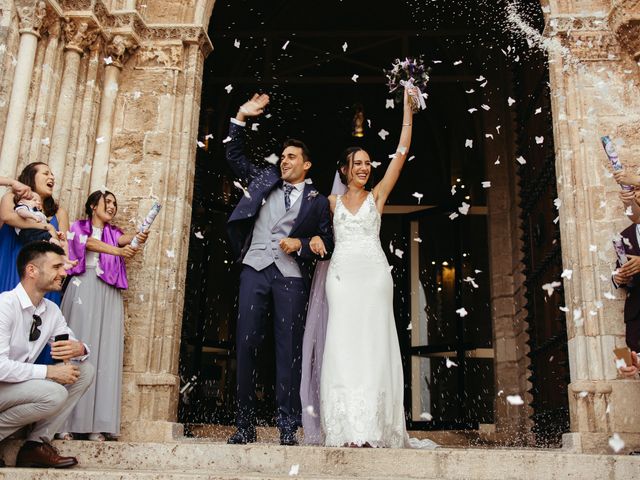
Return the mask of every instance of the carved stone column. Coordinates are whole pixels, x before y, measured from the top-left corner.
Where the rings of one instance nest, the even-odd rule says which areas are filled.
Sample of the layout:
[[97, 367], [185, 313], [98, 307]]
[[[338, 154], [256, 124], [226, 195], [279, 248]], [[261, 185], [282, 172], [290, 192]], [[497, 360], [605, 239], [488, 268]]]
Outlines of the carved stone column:
[[15, 176], [24, 125], [30, 86], [33, 71], [38, 39], [40, 38], [39, 31], [46, 13], [46, 4], [42, 1], [19, 4], [18, 8], [20, 40], [16, 66], [14, 74], [10, 102], [2, 147], [0, 154], [1, 161], [0, 166], [0, 176]]
[[112, 136], [115, 107], [119, 86], [119, 80], [120, 72], [130, 52], [137, 47], [132, 40], [121, 35], [115, 35], [106, 48], [106, 62], [100, 110], [96, 135], [96, 142], [90, 184], [90, 191], [95, 191], [107, 184], [107, 180]]
[[564, 268], [572, 270], [572, 278], [564, 280], [568, 340], [571, 380], [568, 391], [572, 432], [563, 437], [565, 446], [588, 452], [609, 452], [608, 439], [616, 432], [625, 441], [627, 449], [637, 449], [640, 445], [640, 392], [635, 381], [619, 379], [613, 357], [613, 348], [625, 346], [623, 315], [624, 291], [614, 291], [610, 278], [615, 262], [610, 239], [629, 224], [618, 196], [619, 186], [608, 176], [609, 164], [600, 142], [601, 135], [609, 135], [624, 142], [619, 151], [623, 163], [635, 171], [637, 155], [626, 146], [640, 144], [640, 136], [635, 119], [640, 115], [640, 101], [631, 75], [638, 70], [635, 64], [622, 50], [607, 21], [607, 9], [611, 3], [593, 1], [590, 7], [594, 11], [590, 16], [571, 10], [579, 8], [568, 4], [553, 5], [546, 29], [551, 85], [563, 264]]
[[[65, 44], [64, 53], [64, 68], [58, 100], [52, 138], [52, 144], [48, 162], [52, 172], [58, 177], [63, 178], [72, 125], [72, 118], [76, 97], [78, 77], [81, 59], [86, 47], [92, 44], [97, 38], [99, 34], [99, 29], [90, 27], [89, 23], [84, 20], [78, 20], [66, 19], [64, 27]], [[56, 185], [56, 194], [60, 192], [61, 182]]]

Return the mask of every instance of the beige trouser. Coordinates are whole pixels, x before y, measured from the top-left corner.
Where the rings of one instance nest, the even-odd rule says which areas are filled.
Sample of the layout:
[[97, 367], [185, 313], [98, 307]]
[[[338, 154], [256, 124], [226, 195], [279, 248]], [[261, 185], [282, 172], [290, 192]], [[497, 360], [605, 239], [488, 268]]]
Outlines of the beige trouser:
[[80, 370], [80, 375], [77, 381], [71, 385], [64, 386], [50, 380], [33, 380], [17, 383], [0, 382], [0, 441], [24, 426], [35, 423], [29, 435], [28, 440], [49, 442], [62, 426], [78, 401], [93, 381], [95, 372], [93, 366], [86, 362], [77, 364]]

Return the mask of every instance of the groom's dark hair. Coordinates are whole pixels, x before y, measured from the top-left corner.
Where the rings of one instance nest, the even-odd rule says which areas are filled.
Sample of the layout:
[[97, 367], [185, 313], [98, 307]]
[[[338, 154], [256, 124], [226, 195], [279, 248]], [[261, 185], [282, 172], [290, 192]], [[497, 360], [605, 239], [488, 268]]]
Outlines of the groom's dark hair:
[[308, 148], [305, 143], [300, 140], [290, 138], [285, 140], [283, 144], [282, 151], [288, 147], [296, 147], [302, 149], [302, 154], [304, 161], [311, 162], [310, 153]]

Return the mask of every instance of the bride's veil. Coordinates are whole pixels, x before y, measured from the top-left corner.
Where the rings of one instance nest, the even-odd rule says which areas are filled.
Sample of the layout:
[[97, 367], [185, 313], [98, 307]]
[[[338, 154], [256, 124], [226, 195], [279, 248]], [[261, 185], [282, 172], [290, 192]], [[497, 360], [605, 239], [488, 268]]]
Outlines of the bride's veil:
[[[320, 445], [324, 443], [324, 437], [321, 426], [320, 417], [320, 375], [322, 364], [328, 315], [328, 308], [325, 290], [325, 284], [327, 272], [329, 265], [329, 260], [324, 260], [317, 263], [311, 287], [303, 342], [302, 363], [302, 374], [300, 392], [302, 411], [302, 422], [304, 430], [304, 444]], [[335, 174], [331, 194], [341, 195], [345, 193], [346, 187], [340, 180], [339, 172]]]

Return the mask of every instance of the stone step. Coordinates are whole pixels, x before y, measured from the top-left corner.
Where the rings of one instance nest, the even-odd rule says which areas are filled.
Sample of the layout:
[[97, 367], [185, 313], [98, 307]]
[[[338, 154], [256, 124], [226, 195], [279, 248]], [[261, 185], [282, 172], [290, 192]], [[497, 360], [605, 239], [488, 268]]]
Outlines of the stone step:
[[[640, 458], [626, 455], [601, 455], [569, 453], [562, 450], [463, 448], [439, 448], [435, 450], [327, 448], [306, 446], [292, 447], [261, 443], [242, 446], [192, 439], [185, 439], [177, 442], [163, 443], [91, 442], [81, 441], [53, 442], [63, 455], [76, 455], [81, 467], [68, 471], [70, 479], [95, 479], [204, 478], [220, 479], [287, 478], [292, 466], [298, 465], [299, 478], [335, 478], [340, 479], [361, 478], [387, 478], [455, 480], [462, 479], [488, 480], [561, 479], [623, 479], [640, 478]], [[48, 477], [38, 470], [39, 477], [25, 477], [22, 469], [6, 469], [4, 478], [63, 478], [56, 471], [47, 471]], [[19, 442], [6, 442], [2, 454], [8, 465], [13, 465]], [[16, 471], [20, 477], [11, 476]]]

